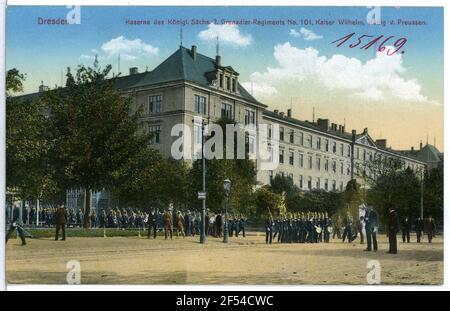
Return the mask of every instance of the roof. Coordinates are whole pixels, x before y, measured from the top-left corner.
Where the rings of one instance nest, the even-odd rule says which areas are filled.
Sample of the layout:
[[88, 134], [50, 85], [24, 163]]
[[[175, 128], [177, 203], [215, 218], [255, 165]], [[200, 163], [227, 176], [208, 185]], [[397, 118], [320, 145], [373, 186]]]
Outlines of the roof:
[[[116, 85], [119, 90], [124, 90], [176, 81], [185, 81], [192, 82], [206, 88], [212, 89], [206, 75], [206, 73], [216, 70], [216, 64], [214, 59], [197, 52], [195, 61], [191, 55], [190, 49], [181, 46], [177, 50], [160, 64], [153, 70], [126, 76], [118, 77], [116, 81]], [[238, 90], [242, 98], [252, 103], [268, 107], [258, 101], [238, 82]], [[41, 93], [37, 92], [16, 97], [25, 100], [38, 98]], [[228, 66], [227, 68], [232, 68]]]
[[[125, 76], [118, 79], [118, 89], [127, 89], [140, 87], [174, 81], [187, 81], [195, 83], [207, 88], [211, 88], [210, 83], [207, 78], [206, 73], [216, 70], [216, 63], [214, 59], [197, 52], [195, 60], [192, 56], [190, 49], [180, 46], [181, 47], [177, 50], [152, 71], [129, 76]], [[242, 98], [250, 102], [263, 105], [250, 94], [245, 89], [242, 85], [238, 83], [238, 90]]]
[[400, 152], [405, 155], [411, 156], [423, 162], [429, 163], [442, 161], [443, 154], [434, 146], [429, 144], [426, 144], [422, 149], [416, 150], [405, 150]]

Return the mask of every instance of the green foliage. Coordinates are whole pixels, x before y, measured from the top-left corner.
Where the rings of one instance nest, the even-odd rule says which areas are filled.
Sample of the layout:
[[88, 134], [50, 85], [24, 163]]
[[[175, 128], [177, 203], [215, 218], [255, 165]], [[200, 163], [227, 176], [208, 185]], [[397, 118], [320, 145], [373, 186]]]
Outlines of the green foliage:
[[256, 214], [256, 218], [265, 218], [269, 215], [272, 215], [274, 217], [280, 215], [280, 211], [279, 207], [281, 199], [281, 196], [275, 193], [271, 190], [270, 186], [266, 185], [256, 190], [254, 195], [255, 197]]
[[272, 179], [270, 184], [272, 191], [278, 194], [282, 194], [284, 192], [288, 198], [289, 197], [292, 196], [299, 192], [298, 188], [294, 183], [292, 178], [288, 176], [285, 176], [280, 174], [276, 174]]
[[444, 177], [443, 166], [435, 168], [425, 172], [424, 179], [424, 217], [430, 215], [438, 221], [443, 221], [444, 203]]
[[331, 216], [344, 207], [344, 198], [343, 193], [315, 189], [310, 191], [296, 194], [296, 195], [287, 198], [287, 202], [288, 210], [294, 212], [326, 212]]
[[[52, 168], [49, 164], [51, 145], [46, 136], [46, 120], [43, 113], [44, 107], [40, 101], [24, 101], [8, 96], [6, 102], [6, 183], [8, 191], [12, 192], [17, 199], [25, 200], [44, 199], [48, 198], [55, 194], [57, 190], [56, 184], [54, 180], [54, 172]], [[22, 82], [25, 76], [15, 69], [10, 69], [7, 74], [6, 88], [8, 92], [16, 92], [22, 90]]]
[[389, 204], [393, 204], [400, 216], [405, 216], [416, 217], [420, 215], [420, 180], [416, 174], [410, 169], [393, 171], [378, 178], [372, 188], [367, 191], [367, 200], [369, 204], [375, 206], [382, 217], [388, 213], [388, 208]]

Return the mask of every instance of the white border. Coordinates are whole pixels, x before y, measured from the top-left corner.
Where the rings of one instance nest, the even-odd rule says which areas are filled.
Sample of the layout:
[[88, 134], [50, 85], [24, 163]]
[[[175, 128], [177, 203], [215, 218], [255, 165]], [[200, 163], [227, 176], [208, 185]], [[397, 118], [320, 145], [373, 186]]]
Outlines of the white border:
[[[326, 291], [351, 289], [359, 291], [402, 290], [422, 291], [437, 290], [446, 290], [450, 289], [449, 269], [447, 260], [450, 250], [448, 230], [444, 230], [444, 286], [345, 286], [311, 285], [251, 286], [247, 285], [231, 286], [201, 285], [197, 286], [189, 285], [151, 285], [147, 286], [133, 285], [81, 285], [77, 286], [27, 285], [8, 285], [8, 290], [107, 290], [112, 291], [121, 290], [150, 290], [165, 291], [169, 290], [192, 291], [220, 291], [227, 290], [231, 291], [248, 290], [292, 291], [303, 290], [307, 291], [318, 290]], [[416, 1], [406, 0], [382, 0], [370, 1], [342, 0], [338, 2], [323, 0], [297, 2], [293, 0], [248, 0], [244, 3], [240, 0], [191, 0], [187, 1], [179, 0], [155, 0], [151, 2], [143, 0], [97, 0], [95, 5], [113, 5], [172, 6], [203, 5], [212, 6], [216, 5], [231, 6], [323, 6], [410, 6], [422, 7], [439, 6], [444, 8], [444, 51], [448, 51], [450, 39], [450, 21], [445, 15], [450, 6], [447, 1], [441, 0]], [[4, 237], [5, 229], [4, 225], [5, 181], [4, 177], [5, 151], [4, 131], [5, 127], [4, 95], [5, 51], [5, 0], [0, 0], [0, 100], [1, 105], [0, 114], [0, 228], [0, 258], [1, 262], [0, 281], [0, 290], [5, 288], [5, 258]], [[94, 5], [92, 0], [10, 0], [7, 5], [85, 5], [90, 6]], [[444, 121], [444, 150], [445, 154], [444, 183], [444, 193], [448, 194], [450, 177], [447, 158], [450, 151], [448, 140], [449, 128]], [[449, 110], [445, 108], [447, 101], [448, 90], [444, 89], [444, 111], [445, 120], [450, 120]], [[449, 213], [445, 212], [448, 200], [444, 199], [444, 220], [445, 224], [450, 224]], [[447, 65], [444, 58], [444, 81], [450, 81]]]

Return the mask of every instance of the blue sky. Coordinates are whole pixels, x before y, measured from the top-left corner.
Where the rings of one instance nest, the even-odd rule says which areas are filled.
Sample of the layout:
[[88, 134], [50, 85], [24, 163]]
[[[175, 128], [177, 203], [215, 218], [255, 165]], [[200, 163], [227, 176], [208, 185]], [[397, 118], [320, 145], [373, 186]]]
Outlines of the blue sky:
[[[433, 110], [428, 122], [442, 113], [443, 95], [443, 8], [403, 8], [381, 7], [381, 19], [387, 21], [400, 19], [426, 21], [426, 26], [367, 25], [366, 17], [370, 9], [363, 7], [81, 7], [81, 25], [38, 25], [38, 18], [64, 18], [70, 9], [64, 7], [30, 7], [8, 6], [6, 26], [6, 57], [7, 69], [15, 67], [26, 73], [25, 92], [35, 92], [41, 80], [51, 87], [60, 83], [61, 72], [68, 66], [75, 67], [80, 63], [91, 64], [93, 55], [98, 53], [101, 64], [111, 63], [117, 72], [117, 56], [114, 52], [118, 45], [132, 43], [137, 49], [121, 53], [121, 72], [127, 73], [128, 67], [137, 66], [141, 72], [147, 67], [151, 70], [179, 47], [180, 25], [148, 26], [133, 26], [124, 24], [126, 19], [142, 20], [195, 19], [213, 20], [266, 19], [270, 20], [305, 19], [317, 20], [357, 19], [365, 22], [364, 26], [335, 25], [331, 26], [311, 25], [258, 26], [254, 25], [240, 25], [231, 30], [223, 28], [212, 29], [207, 25], [188, 25], [183, 28], [183, 46], [197, 45], [199, 52], [213, 57], [215, 53], [214, 31], [220, 32], [220, 52], [223, 64], [232, 65], [240, 74], [240, 82], [255, 87], [255, 96], [276, 108], [285, 108], [281, 103], [304, 97], [303, 105], [309, 110], [313, 100], [326, 109], [326, 105], [335, 93], [343, 111], [348, 104], [349, 92], [365, 96], [366, 109], [380, 109], [380, 102], [400, 102], [400, 107], [413, 106], [419, 115], [428, 110]], [[344, 45], [338, 47], [330, 42], [354, 31], [357, 35], [394, 36], [390, 44], [402, 36], [408, 40], [403, 49], [405, 53], [395, 59], [379, 58], [380, 67], [398, 66], [391, 71], [398, 83], [399, 91], [389, 89], [388, 83], [378, 81], [376, 77], [366, 77], [376, 87], [358, 85], [354, 88], [329, 82], [324, 76], [312, 82], [320, 72], [313, 71], [329, 70], [338, 77], [333, 59], [337, 55], [343, 56], [349, 67], [356, 59], [362, 65], [341, 75], [337, 79], [361, 79], [358, 71], [364, 70], [369, 71], [375, 66], [363, 66], [377, 57], [374, 47], [369, 50], [351, 49]], [[307, 90], [328, 90], [321, 95], [301, 94], [284, 90], [279, 85], [292, 78]], [[292, 72], [284, 62], [293, 62], [293, 66], [303, 67], [304, 60], [327, 63]], [[426, 127], [421, 130], [430, 135], [444, 137], [440, 127], [434, 130]], [[314, 40], [308, 40], [301, 32], [310, 31], [316, 36]], [[271, 78], [274, 72], [278, 80], [274, 82]], [[305, 80], [297, 75], [305, 75]], [[292, 28], [297, 36], [292, 35]]]

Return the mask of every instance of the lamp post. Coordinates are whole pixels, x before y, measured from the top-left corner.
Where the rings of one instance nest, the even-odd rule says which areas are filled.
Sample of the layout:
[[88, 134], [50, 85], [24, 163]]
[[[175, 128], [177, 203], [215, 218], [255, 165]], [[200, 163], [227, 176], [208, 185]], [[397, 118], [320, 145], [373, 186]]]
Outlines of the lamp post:
[[231, 182], [229, 179], [225, 179], [223, 183], [223, 186], [225, 194], [225, 213], [224, 230], [224, 234], [223, 243], [228, 243], [228, 234], [229, 236], [228, 229], [228, 215], [227, 211], [228, 207], [228, 199], [231, 188]]

